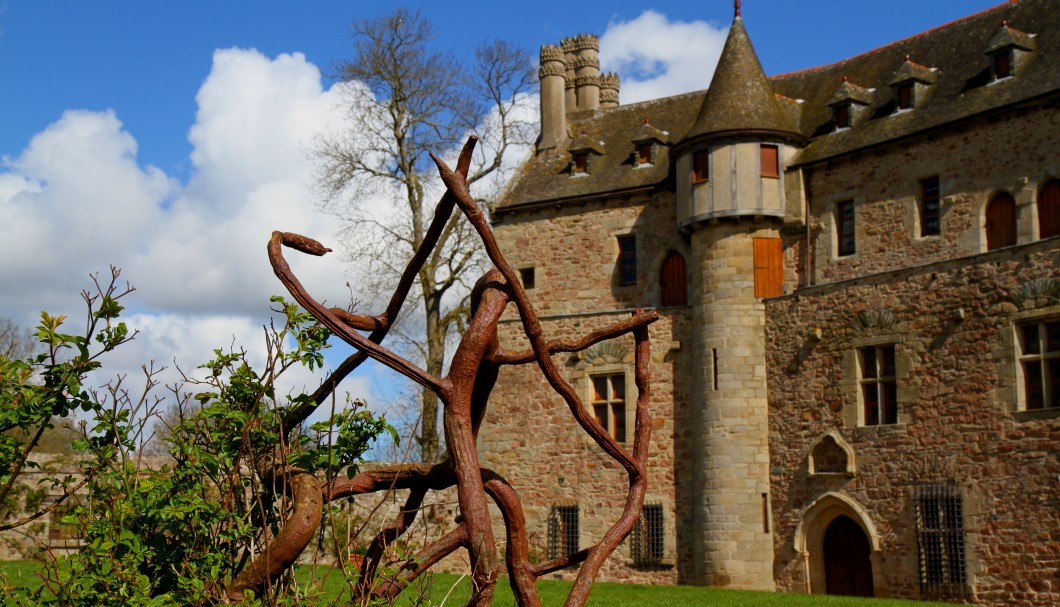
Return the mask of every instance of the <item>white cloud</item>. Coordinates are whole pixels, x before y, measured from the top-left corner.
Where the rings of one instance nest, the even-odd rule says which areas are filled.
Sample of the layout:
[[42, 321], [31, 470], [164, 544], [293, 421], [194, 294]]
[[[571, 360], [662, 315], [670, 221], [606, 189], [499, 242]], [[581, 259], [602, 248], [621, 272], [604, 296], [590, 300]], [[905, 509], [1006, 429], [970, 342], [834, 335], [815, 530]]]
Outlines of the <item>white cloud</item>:
[[[125, 321], [141, 334], [106, 360], [107, 374], [127, 373], [129, 382], [139, 382], [139, 365], [150, 360], [172, 367], [175, 358], [187, 371], [211, 358], [214, 347], [244, 346], [258, 366], [263, 362], [263, 325], [269, 317], [269, 295], [286, 292], [269, 267], [264, 248], [273, 229], [300, 232], [337, 248], [335, 219], [318, 210], [311, 190], [312, 162], [305, 152], [315, 135], [340, 118], [336, 94], [322, 87], [320, 71], [299, 53], [270, 59], [253, 50], [217, 50], [212, 69], [198, 93], [199, 110], [190, 132], [194, 172], [186, 185], [155, 168], [137, 163], [137, 142], [113, 112], [70, 111], [32, 139], [17, 157], [3, 159], [0, 175], [0, 314], [26, 326], [35, 326], [40, 310], [69, 315], [71, 332], [80, 327], [84, 313], [79, 291], [91, 285], [87, 276], [96, 271], [106, 276], [110, 264], [123, 268], [122, 278], [138, 288], [124, 303], [130, 308]], [[290, 253], [291, 264], [313, 294], [336, 305], [349, 300], [348, 272], [339, 253], [319, 258]], [[319, 383], [321, 375], [293, 369], [286, 386], [312, 389]], [[368, 395], [365, 379], [351, 378], [348, 388], [356, 396]], [[175, 368], [162, 379], [175, 381]]]
[[720, 27], [704, 21], [683, 22], [670, 20], [664, 15], [648, 9], [634, 20], [610, 23], [600, 40], [601, 70], [620, 73], [621, 79], [621, 103], [626, 104], [703, 89], [708, 86], [727, 36], [727, 27]]

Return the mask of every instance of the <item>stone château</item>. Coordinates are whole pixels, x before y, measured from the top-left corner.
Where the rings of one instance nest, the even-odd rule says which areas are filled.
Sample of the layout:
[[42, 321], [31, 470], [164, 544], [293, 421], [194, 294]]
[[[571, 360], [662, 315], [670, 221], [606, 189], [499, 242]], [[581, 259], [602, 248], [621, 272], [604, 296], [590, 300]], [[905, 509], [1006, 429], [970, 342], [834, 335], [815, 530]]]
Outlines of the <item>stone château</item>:
[[[738, 10], [708, 90], [620, 106], [618, 77], [600, 73], [597, 37], [584, 34], [541, 49], [541, 134], [536, 148], [492, 211], [496, 234], [543, 317], [546, 335], [578, 335], [628, 315], [633, 307], [657, 308], [663, 319], [651, 326], [654, 366], [651, 482], [640, 525], [603, 570], [605, 579], [816, 593], [955, 599], [994, 605], [1060, 605], [1060, 0], [1016, 0], [837, 63], [767, 78]], [[625, 484], [621, 469], [597, 451], [535, 368], [503, 373], [479, 440], [485, 461], [518, 489], [538, 548], [555, 556], [585, 547], [619, 516]], [[601, 424], [621, 442], [632, 436], [632, 343], [602, 342], [584, 354], [555, 357]], [[502, 339], [517, 348], [521, 329], [511, 317], [502, 326]]]

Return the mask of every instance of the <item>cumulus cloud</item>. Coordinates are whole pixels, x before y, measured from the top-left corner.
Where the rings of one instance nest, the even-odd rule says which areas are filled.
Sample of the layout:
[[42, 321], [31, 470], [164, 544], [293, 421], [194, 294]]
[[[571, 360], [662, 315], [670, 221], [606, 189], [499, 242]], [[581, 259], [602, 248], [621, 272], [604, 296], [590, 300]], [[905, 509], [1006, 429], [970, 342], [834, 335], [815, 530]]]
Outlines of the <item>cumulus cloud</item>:
[[702, 21], [671, 21], [664, 15], [648, 9], [638, 17], [629, 21], [612, 21], [600, 39], [600, 57], [602, 70], [620, 73], [621, 78], [621, 103], [626, 104], [703, 89], [708, 86], [724, 44], [728, 28]]
[[[125, 322], [141, 334], [106, 361], [108, 370], [137, 376], [140, 364], [149, 360], [172, 367], [174, 359], [191, 368], [209, 359], [215, 347], [244, 346], [260, 366], [264, 341], [262, 326], [269, 319], [268, 296], [285, 291], [266, 260], [265, 245], [273, 229], [309, 235], [337, 248], [335, 219], [317, 209], [311, 187], [313, 165], [306, 152], [314, 137], [341, 118], [335, 93], [322, 87], [320, 71], [300, 54], [282, 55], [271, 59], [253, 50], [230, 49], [216, 51], [211, 71], [196, 96], [199, 109], [190, 133], [194, 171], [186, 184], [137, 161], [137, 142], [113, 112], [66, 111], [57, 121], [35, 136], [15, 158], [3, 157], [0, 176], [0, 314], [24, 326], [34, 326], [40, 310], [69, 315], [77, 328], [84, 313], [78, 291], [90, 285], [89, 274], [97, 271], [107, 278], [109, 264], [123, 268], [122, 277], [138, 289], [125, 303], [130, 309]], [[314, 294], [339, 306], [348, 302], [350, 271], [339, 254], [317, 258], [291, 253], [292, 265]], [[291, 388], [315, 388], [320, 379], [298, 370], [290, 380]], [[351, 389], [368, 391], [363, 379], [350, 383]]]

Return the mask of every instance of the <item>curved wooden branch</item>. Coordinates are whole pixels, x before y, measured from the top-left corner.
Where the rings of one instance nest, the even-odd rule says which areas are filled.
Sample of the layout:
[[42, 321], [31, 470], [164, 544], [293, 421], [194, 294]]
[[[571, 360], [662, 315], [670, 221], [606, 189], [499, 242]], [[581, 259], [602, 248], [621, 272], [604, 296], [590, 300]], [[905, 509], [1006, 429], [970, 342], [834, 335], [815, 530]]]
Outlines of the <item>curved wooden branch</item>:
[[242, 601], [247, 590], [255, 590], [261, 597], [261, 590], [274, 579], [291, 567], [311, 540], [321, 521], [323, 504], [320, 483], [312, 474], [296, 468], [276, 466], [275, 482], [284, 486], [285, 491], [290, 493], [292, 500], [292, 512], [278, 533], [266, 543], [264, 548], [233, 581], [226, 590], [227, 599], [237, 602]]

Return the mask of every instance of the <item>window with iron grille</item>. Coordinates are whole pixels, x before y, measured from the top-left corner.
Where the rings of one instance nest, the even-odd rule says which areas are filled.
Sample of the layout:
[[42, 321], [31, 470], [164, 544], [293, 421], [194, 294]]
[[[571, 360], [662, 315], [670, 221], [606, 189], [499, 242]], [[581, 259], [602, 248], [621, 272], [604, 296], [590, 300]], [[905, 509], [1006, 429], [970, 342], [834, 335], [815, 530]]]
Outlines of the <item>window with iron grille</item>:
[[633, 530], [631, 541], [631, 556], [635, 565], [652, 565], [661, 563], [665, 551], [663, 513], [663, 504], [645, 504], [642, 509], [641, 516]]
[[614, 373], [605, 375], [596, 375], [591, 377], [592, 390], [591, 399], [594, 415], [598, 423], [618, 442], [626, 442], [626, 422], [625, 373]]
[[939, 178], [936, 176], [920, 180], [920, 236], [931, 236], [940, 234], [940, 211]]
[[562, 506], [556, 505], [551, 508], [548, 521], [548, 549], [549, 559], [554, 559], [575, 553], [579, 550], [579, 505], [570, 505]]
[[898, 417], [896, 362], [896, 353], [894, 344], [858, 348], [861, 376], [859, 380], [864, 414], [863, 418], [865, 426], [897, 424]]
[[624, 235], [617, 238], [619, 249], [619, 257], [618, 261], [619, 271], [619, 284], [623, 286], [635, 285], [637, 281], [636, 237], [632, 235]]
[[1060, 407], [1060, 319], [1055, 318], [1018, 325], [1018, 334], [1020, 349], [1019, 361], [1023, 378], [1023, 403], [1026, 410], [1033, 410]]
[[923, 596], [944, 597], [960, 597], [966, 595], [968, 581], [965, 554], [965, 536], [964, 532], [962, 499], [958, 488], [951, 484], [917, 486], [914, 491], [914, 508], [915, 514], [920, 588]]
[[48, 540], [51, 542], [59, 542], [78, 539], [78, 526], [62, 522], [64, 518], [74, 514], [77, 504], [70, 500], [67, 500], [54, 506], [50, 513], [48, 531]]

